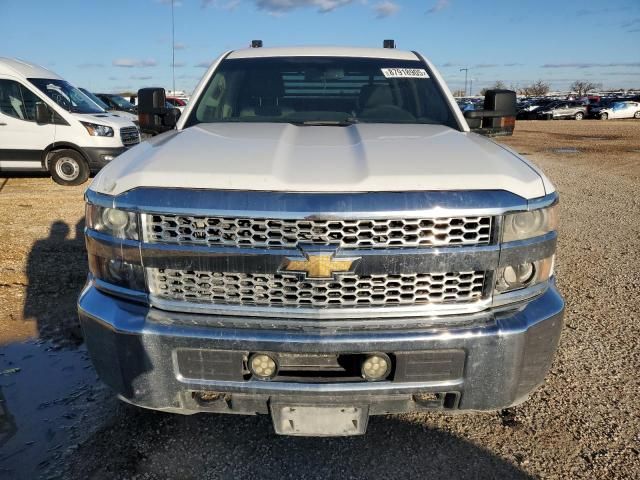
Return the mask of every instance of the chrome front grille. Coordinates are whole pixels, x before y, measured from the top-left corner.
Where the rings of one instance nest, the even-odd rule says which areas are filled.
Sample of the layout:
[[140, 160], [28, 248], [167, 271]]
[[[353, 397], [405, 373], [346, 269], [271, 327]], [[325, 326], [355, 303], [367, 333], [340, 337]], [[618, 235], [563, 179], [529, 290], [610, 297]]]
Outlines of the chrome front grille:
[[128, 147], [140, 143], [140, 137], [138, 129], [135, 127], [125, 127], [120, 129], [120, 135], [123, 145]]
[[283, 307], [337, 308], [344, 307], [401, 306], [461, 303], [469, 303], [482, 299], [486, 272], [471, 271], [467, 272], [393, 275], [389, 274], [370, 275], [338, 274], [335, 279], [321, 280], [306, 280], [298, 274], [266, 274], [222, 273], [202, 271], [147, 268], [150, 292], [154, 297], [164, 300], [205, 304]]
[[153, 243], [258, 248], [295, 248], [302, 244], [330, 245], [342, 248], [384, 248], [487, 245], [491, 242], [492, 216], [476, 216], [376, 220], [294, 220], [272, 219], [146, 214], [145, 231], [146, 241]]

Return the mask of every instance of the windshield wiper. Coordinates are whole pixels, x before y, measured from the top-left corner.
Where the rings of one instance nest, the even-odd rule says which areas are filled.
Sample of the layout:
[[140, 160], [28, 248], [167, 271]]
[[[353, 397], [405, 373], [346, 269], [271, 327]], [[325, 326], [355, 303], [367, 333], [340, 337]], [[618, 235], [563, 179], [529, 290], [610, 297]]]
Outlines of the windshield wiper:
[[298, 121], [294, 121], [288, 122], [297, 126], [333, 126], [344, 127], [352, 125], [358, 122], [356, 121], [358, 120], [351, 118], [347, 119], [341, 120], [314, 120]]

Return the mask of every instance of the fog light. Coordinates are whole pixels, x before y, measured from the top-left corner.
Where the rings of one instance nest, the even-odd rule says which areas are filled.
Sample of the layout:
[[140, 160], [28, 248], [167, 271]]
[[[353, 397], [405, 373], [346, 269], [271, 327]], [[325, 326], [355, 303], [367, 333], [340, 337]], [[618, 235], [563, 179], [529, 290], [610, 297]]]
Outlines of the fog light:
[[515, 266], [507, 266], [504, 270], [504, 274], [503, 272], [505, 282], [511, 287], [525, 285], [533, 278], [534, 272], [534, 265], [531, 263], [525, 263]]
[[260, 379], [270, 379], [276, 376], [277, 370], [277, 363], [272, 357], [266, 354], [255, 354], [250, 357], [249, 364], [249, 370], [254, 376]]
[[382, 380], [388, 376], [391, 368], [391, 362], [389, 358], [386, 354], [381, 353], [377, 354], [372, 354], [367, 356], [362, 364], [361, 371], [363, 378], [370, 381], [375, 381]]

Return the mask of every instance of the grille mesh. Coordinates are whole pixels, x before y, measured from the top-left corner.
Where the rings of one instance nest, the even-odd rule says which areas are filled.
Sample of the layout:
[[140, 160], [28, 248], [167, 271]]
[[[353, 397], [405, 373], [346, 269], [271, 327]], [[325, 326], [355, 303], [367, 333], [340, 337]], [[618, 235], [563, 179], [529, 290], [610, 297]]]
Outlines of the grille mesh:
[[120, 134], [123, 145], [128, 146], [134, 145], [140, 143], [140, 138], [138, 130], [136, 127], [125, 127], [120, 129]]
[[373, 275], [339, 274], [336, 279], [307, 281], [296, 274], [268, 274], [217, 273], [209, 272], [149, 268], [148, 273], [150, 292], [160, 299], [202, 303], [248, 305], [311, 307], [345, 307], [368, 306], [419, 305], [427, 304], [472, 302], [482, 297], [485, 274], [481, 272], [470, 272], [394, 275], [383, 274]]
[[262, 248], [294, 248], [301, 244], [317, 244], [332, 245], [344, 248], [378, 248], [471, 245], [484, 245], [490, 243], [492, 216], [454, 217], [423, 219], [363, 220], [285, 220], [278, 219], [211, 217], [147, 214], [146, 219], [146, 241], [159, 243]]

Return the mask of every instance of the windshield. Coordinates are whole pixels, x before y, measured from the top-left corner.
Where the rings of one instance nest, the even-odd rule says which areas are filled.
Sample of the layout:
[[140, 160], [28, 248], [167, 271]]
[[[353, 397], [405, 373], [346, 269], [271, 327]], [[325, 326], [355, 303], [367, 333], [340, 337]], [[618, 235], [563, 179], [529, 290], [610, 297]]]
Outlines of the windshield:
[[70, 112], [84, 114], [103, 113], [103, 109], [94, 104], [89, 98], [78, 89], [67, 82], [63, 80], [57, 79], [30, 78], [29, 81], [54, 101], [61, 107]]
[[341, 125], [355, 123], [415, 123], [442, 124], [458, 129], [454, 115], [438, 85], [422, 62], [371, 58], [325, 57], [276, 57], [270, 58], [231, 59], [222, 61], [200, 97], [186, 125], [217, 122], [268, 122]]
[[130, 110], [135, 109], [135, 106], [124, 98], [118, 95], [109, 95], [109, 97], [115, 104], [121, 108]]
[[108, 105], [105, 103], [99, 98], [89, 91], [83, 88], [79, 88], [82, 92], [101, 108], [106, 111], [110, 110], [109, 109]]

